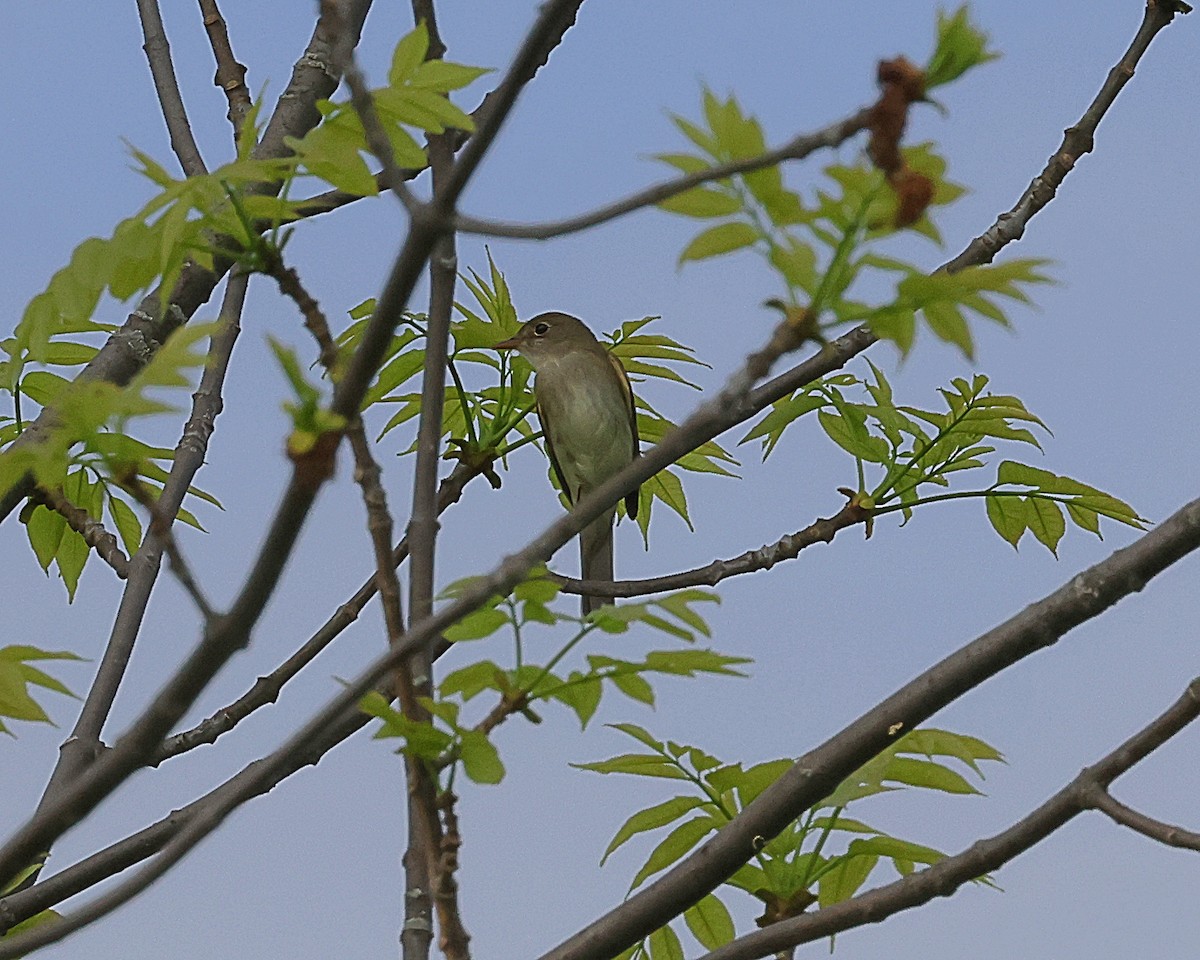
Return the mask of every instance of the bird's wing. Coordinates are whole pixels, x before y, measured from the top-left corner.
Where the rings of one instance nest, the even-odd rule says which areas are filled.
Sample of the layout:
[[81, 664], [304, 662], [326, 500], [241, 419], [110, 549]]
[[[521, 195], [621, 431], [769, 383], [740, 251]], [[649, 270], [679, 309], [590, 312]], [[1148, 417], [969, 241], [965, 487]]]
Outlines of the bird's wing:
[[542, 426], [544, 447], [554, 473], [563, 494], [569, 504], [573, 504], [573, 497], [571, 489], [565, 478], [558, 459], [554, 451], [547, 420], [544, 415], [541, 402], [537, 400], [536, 409], [539, 420]]
[[[609, 351], [608, 358], [618, 375], [619, 379], [624, 391], [631, 433], [632, 453], [631, 459], [636, 459], [640, 454], [640, 448], [636, 412], [632, 387], [626, 371], [618, 357]], [[631, 519], [636, 519], [638, 510], [639, 488], [635, 489], [625, 496], [626, 511]]]

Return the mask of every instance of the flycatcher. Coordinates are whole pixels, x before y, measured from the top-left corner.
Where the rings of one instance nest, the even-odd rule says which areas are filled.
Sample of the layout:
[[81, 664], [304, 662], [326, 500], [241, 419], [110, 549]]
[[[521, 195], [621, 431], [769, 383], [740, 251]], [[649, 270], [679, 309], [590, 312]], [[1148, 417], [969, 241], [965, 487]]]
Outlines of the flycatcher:
[[[581, 321], [561, 312], [542, 313], [525, 323], [514, 337], [494, 345], [497, 350], [518, 350], [536, 371], [534, 390], [547, 454], [561, 488], [571, 505], [618, 472], [640, 454], [632, 389], [624, 368]], [[580, 534], [581, 574], [583, 580], [613, 580], [613, 533], [615, 507], [589, 524]], [[611, 600], [583, 595], [582, 608], [585, 615]], [[636, 518], [639, 497], [637, 488], [624, 498], [629, 517]]]

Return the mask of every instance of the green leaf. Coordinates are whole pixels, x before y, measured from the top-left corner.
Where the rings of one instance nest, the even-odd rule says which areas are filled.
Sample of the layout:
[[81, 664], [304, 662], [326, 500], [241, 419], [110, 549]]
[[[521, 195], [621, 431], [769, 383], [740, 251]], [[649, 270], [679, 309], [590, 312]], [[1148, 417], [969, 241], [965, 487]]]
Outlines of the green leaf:
[[678, 259], [680, 264], [690, 260], [699, 260], [734, 251], [751, 245], [759, 239], [759, 234], [751, 225], [741, 222], [730, 222], [711, 227], [698, 234], [685, 248]]
[[969, 7], [965, 4], [952, 14], [939, 10], [937, 20], [937, 41], [935, 49], [925, 69], [925, 89], [929, 90], [954, 80], [971, 68], [998, 58], [1000, 53], [987, 49], [988, 36], [971, 23]]
[[135, 554], [140, 546], [142, 535], [142, 526], [139, 518], [132, 508], [122, 499], [110, 493], [107, 500], [110, 515], [124, 546], [126, 553], [131, 557]]
[[1003, 756], [1000, 751], [983, 741], [975, 737], [934, 728], [919, 728], [902, 737], [895, 747], [897, 752], [921, 753], [927, 756], [950, 756], [963, 762], [982, 778], [983, 775], [977, 761], [986, 760], [1003, 762]]
[[389, 86], [400, 87], [413, 78], [425, 59], [428, 50], [429, 36], [426, 24], [422, 21], [409, 33], [400, 39], [394, 50], [388, 76]]
[[633, 700], [653, 706], [655, 699], [652, 687], [644, 678], [635, 673], [618, 673], [611, 676], [611, 680], [618, 689]]
[[460, 696], [465, 703], [485, 690], [500, 690], [504, 688], [501, 682], [505, 677], [504, 671], [492, 660], [482, 660], [447, 674], [442, 680], [438, 687], [441, 697]]
[[1016, 548], [1027, 527], [1027, 515], [1026, 504], [1020, 497], [995, 495], [986, 498], [987, 516], [997, 533]]
[[664, 926], [649, 935], [646, 941], [650, 960], [686, 960], [679, 938], [669, 926]]
[[468, 614], [444, 631], [443, 635], [447, 641], [454, 643], [478, 639], [489, 636], [510, 622], [507, 612], [494, 608], [482, 608]]
[[678, 796], [633, 814], [619, 829], [605, 850], [600, 862], [603, 866], [609, 856], [635, 835], [659, 828], [673, 822], [692, 810], [706, 802], [703, 798], [694, 796]]
[[[0, 716], [23, 721], [52, 723], [42, 706], [34, 700], [29, 691], [29, 686], [39, 686], [67, 696], [75, 696], [64, 684], [30, 665], [30, 661], [49, 660], [82, 660], [76, 655], [67, 651], [48, 651], [27, 645], [10, 645], [0, 649]], [[11, 733], [1, 721], [0, 732]]]
[[659, 208], [665, 211], [695, 218], [710, 218], [728, 216], [739, 212], [742, 208], [742, 204], [736, 196], [721, 190], [698, 187], [669, 198], [659, 203]]
[[568, 676], [566, 684], [560, 687], [550, 689], [548, 695], [564, 704], [575, 712], [581, 724], [581, 729], [585, 728], [594, 716], [602, 696], [602, 682], [598, 679], [586, 679], [582, 673], [574, 671]]
[[843, 856], [836, 858], [836, 864], [820, 876], [818, 884], [818, 902], [821, 910], [848, 899], [860, 889], [877, 863], [879, 858], [877, 854], [862, 854], [854, 856]]
[[955, 771], [939, 763], [907, 757], [893, 757], [886, 768], [882, 779], [922, 788], [931, 789], [954, 794], [979, 794], [980, 792], [963, 777]]
[[496, 748], [484, 733], [472, 730], [462, 731], [459, 747], [459, 757], [463, 764], [464, 772], [473, 782], [483, 784], [498, 784], [503, 778], [505, 771]]
[[735, 935], [735, 928], [728, 909], [716, 896], [710, 893], [684, 912], [684, 920], [691, 933], [704, 948], [711, 951], [732, 941]]
[[66, 527], [66, 521], [60, 514], [42, 505], [37, 505], [25, 519], [26, 531], [30, 544], [43, 571], [47, 571], [59, 549]]
[[643, 866], [635, 876], [630, 885], [630, 890], [636, 889], [649, 877], [671, 865], [691, 851], [705, 837], [716, 829], [717, 824], [709, 816], [702, 816], [685, 821], [674, 829], [656, 846]]
[[1037, 540], [1057, 556], [1057, 546], [1065, 532], [1065, 521], [1060, 506], [1053, 501], [1031, 495], [1026, 500], [1027, 513], [1026, 520], [1028, 527]]
[[660, 756], [641, 754], [623, 754], [601, 761], [571, 764], [575, 768], [604, 774], [613, 773], [623, 773], [632, 775], [670, 779], [688, 779], [686, 774], [674, 763]]

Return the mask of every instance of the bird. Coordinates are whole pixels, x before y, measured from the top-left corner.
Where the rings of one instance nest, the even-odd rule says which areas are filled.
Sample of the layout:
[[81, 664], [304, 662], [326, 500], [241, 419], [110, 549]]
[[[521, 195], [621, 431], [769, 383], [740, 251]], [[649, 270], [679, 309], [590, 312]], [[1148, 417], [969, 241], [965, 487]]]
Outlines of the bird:
[[[535, 370], [534, 392], [538, 417], [543, 430], [545, 449], [561, 489], [571, 505], [610, 478], [640, 455], [633, 393], [627, 373], [618, 358], [608, 351], [580, 319], [558, 311], [539, 314], [523, 324], [514, 336], [495, 345], [496, 350], [517, 350]], [[585, 527], [580, 534], [581, 574], [582, 580], [614, 580], [613, 539], [614, 507]], [[580, 600], [584, 617], [610, 600], [583, 594]], [[625, 497], [626, 511], [632, 519], [637, 515], [639, 491], [637, 487]]]

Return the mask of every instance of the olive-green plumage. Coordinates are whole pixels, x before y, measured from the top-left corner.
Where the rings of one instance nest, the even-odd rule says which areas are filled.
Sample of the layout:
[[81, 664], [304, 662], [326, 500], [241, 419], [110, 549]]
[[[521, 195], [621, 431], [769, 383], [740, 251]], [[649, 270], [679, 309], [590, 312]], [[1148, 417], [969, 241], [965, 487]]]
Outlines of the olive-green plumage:
[[[639, 454], [632, 389], [623, 367], [581, 321], [564, 313], [544, 313], [525, 323], [514, 337], [496, 345], [498, 349], [517, 349], [529, 362], [536, 372], [534, 390], [550, 463], [570, 504], [617, 473]], [[613, 580], [612, 528], [615, 508], [594, 521], [580, 533], [582, 579], [589, 580]], [[585, 614], [609, 601], [584, 595], [581, 602]], [[636, 518], [638, 493], [636, 489], [624, 498], [628, 514]]]

